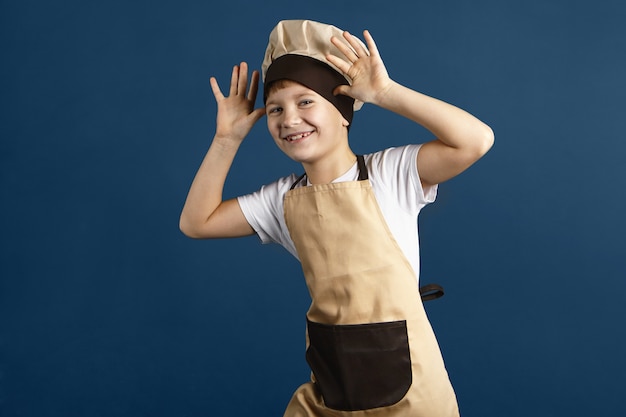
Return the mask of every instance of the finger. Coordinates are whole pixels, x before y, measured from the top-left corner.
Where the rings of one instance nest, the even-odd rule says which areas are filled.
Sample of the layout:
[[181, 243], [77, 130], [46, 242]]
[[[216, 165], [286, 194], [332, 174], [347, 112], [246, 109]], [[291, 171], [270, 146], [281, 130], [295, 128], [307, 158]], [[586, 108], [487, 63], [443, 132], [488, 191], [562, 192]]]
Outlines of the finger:
[[259, 83], [259, 72], [256, 70], [252, 73], [250, 85], [250, 89], [248, 93], [248, 100], [252, 101], [253, 103], [256, 99]]
[[362, 57], [369, 56], [369, 52], [364, 46], [362, 42], [356, 37], [348, 32], [349, 31], [344, 31], [343, 35], [355, 52], [358, 57]]
[[224, 98], [224, 97], [220, 89], [216, 79], [215, 77], [211, 77], [210, 79], [210, 83], [215, 99], [218, 101]]
[[248, 67], [246, 62], [241, 62], [240, 66], [239, 67], [238, 82], [237, 89], [237, 94], [243, 97], [245, 97], [246, 92], [247, 88], [248, 79], [247, 75], [248, 71]]
[[331, 44], [332, 42], [346, 58], [348, 61], [353, 62], [357, 60], [358, 58], [353, 49], [352, 49], [337, 37], [333, 36], [332, 38], [331, 36]]
[[239, 75], [239, 68], [236, 64], [233, 68], [231, 76], [230, 88], [229, 92], [229, 96], [233, 96], [237, 94], [238, 83]]
[[351, 64], [340, 58], [330, 54], [329, 53], [326, 57], [327, 60], [345, 74], [347, 74], [351, 66]]
[[363, 32], [369, 52], [371, 56], [375, 56], [373, 55], [379, 56], [379, 52], [375, 42], [373, 38], [368, 30], [364, 30], [364, 32]]

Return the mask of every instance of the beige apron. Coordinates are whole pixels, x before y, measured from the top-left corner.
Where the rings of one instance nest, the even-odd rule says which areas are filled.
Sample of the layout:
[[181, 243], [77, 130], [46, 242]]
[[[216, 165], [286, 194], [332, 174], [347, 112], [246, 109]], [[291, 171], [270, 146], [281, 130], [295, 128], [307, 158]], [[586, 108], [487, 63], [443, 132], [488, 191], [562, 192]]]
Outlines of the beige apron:
[[390, 232], [374, 196], [363, 159], [359, 157], [360, 181], [314, 185], [292, 189], [285, 195], [284, 206], [286, 224], [298, 253], [312, 301], [307, 317], [307, 359], [312, 371], [312, 380], [298, 388], [287, 407], [284, 417], [361, 416], [450, 417], [459, 415], [456, 398], [448, 377], [436, 339], [423, 308], [415, 273]]

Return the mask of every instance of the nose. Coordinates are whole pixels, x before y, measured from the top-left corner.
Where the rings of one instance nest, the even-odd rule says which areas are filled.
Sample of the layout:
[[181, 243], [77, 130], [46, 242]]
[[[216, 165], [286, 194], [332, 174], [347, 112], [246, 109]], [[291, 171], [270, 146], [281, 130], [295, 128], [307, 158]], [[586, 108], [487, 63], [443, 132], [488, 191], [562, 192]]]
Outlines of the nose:
[[297, 126], [301, 121], [301, 119], [297, 109], [291, 108], [284, 108], [283, 111], [283, 116], [282, 123], [284, 127], [288, 127]]

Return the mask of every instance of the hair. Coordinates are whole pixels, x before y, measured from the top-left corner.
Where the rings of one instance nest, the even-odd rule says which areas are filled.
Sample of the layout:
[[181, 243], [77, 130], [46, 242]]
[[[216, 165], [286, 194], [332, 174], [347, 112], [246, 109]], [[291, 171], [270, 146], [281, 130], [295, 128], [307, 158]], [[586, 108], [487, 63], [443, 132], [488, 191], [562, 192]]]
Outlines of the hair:
[[292, 81], [287, 79], [279, 79], [269, 83], [269, 84], [265, 86], [265, 95], [268, 97], [272, 94], [282, 89], [288, 87], [289, 83], [293, 83], [296, 81]]

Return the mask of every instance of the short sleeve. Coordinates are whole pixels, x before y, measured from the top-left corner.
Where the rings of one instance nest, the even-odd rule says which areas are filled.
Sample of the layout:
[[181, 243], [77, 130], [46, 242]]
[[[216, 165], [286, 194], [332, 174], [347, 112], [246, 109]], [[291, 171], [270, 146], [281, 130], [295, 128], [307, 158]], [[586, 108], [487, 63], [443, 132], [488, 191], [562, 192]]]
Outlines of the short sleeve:
[[438, 185], [423, 187], [419, 175], [417, 165], [417, 156], [422, 144], [415, 144], [392, 148], [376, 153], [371, 156], [370, 164], [371, 168], [377, 172], [379, 180], [384, 188], [388, 190], [389, 195], [394, 195], [398, 199], [398, 203], [401, 208], [408, 213], [415, 214], [419, 212], [424, 206], [435, 201], [437, 194]]
[[262, 186], [258, 191], [238, 197], [237, 199], [244, 215], [250, 225], [259, 237], [262, 243], [277, 243], [282, 245], [291, 253], [295, 256], [296, 252], [285, 223], [283, 202], [285, 193], [287, 192], [297, 177], [293, 175], [284, 177], [272, 183]]

